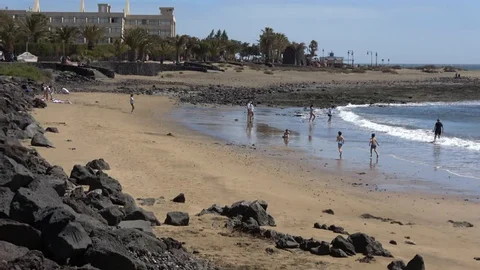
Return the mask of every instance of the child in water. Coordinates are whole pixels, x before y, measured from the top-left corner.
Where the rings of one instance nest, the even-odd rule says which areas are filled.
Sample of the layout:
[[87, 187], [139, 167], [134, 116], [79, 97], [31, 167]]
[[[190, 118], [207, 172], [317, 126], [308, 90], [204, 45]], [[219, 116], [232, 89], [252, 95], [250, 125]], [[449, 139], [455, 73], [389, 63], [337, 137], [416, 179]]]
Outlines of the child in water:
[[288, 139], [289, 137], [290, 131], [287, 129], [286, 129], [283, 136], [281, 137], [284, 139]]
[[344, 137], [342, 135], [342, 131], [341, 133], [339, 130], [338, 135], [336, 140], [338, 144], [338, 149], [340, 157], [341, 159], [342, 157], [342, 149], [344, 142]]
[[370, 145], [370, 158], [372, 158], [372, 153], [374, 150], [375, 154], [376, 152], [377, 160], [379, 156], [377, 150], [377, 146], [379, 146], [379, 144], [375, 136], [375, 134], [372, 134], [371, 137], [369, 145]]
[[314, 113], [314, 109], [312, 104], [310, 107], [310, 116], [309, 121], [313, 122], [315, 120], [316, 116]]

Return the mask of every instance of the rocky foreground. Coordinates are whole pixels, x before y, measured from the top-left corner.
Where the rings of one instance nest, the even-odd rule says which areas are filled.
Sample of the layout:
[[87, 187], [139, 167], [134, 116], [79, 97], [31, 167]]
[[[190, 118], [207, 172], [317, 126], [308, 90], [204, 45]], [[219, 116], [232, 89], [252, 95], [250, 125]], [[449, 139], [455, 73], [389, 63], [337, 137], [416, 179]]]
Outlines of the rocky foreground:
[[[194, 257], [183, 248], [181, 243], [171, 238], [157, 238], [152, 231], [152, 227], [161, 225], [154, 214], [137, 206], [134, 199], [123, 191], [120, 183], [103, 172], [109, 169], [108, 163], [101, 159], [90, 162], [84, 166], [76, 164], [69, 177], [61, 167], [51, 165], [34, 150], [21, 145], [18, 139], [30, 139], [33, 146], [44, 147], [54, 147], [44, 135], [44, 129], [39, 126], [28, 112], [32, 107], [43, 108], [47, 105], [20, 87], [26, 85], [38, 89], [35, 83], [0, 76], [0, 269], [87, 269], [126, 270], [153, 269], [218, 269], [208, 263]], [[59, 132], [55, 127], [49, 127], [49, 132]]]

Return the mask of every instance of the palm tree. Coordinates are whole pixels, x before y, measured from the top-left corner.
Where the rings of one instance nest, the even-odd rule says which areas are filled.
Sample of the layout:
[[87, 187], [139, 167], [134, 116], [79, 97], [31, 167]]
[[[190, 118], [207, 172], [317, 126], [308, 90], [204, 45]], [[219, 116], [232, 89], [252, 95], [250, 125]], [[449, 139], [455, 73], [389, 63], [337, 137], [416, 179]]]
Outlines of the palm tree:
[[303, 59], [305, 51], [306, 46], [305, 43], [301, 42], [301, 43], [292, 42], [290, 46], [294, 51], [295, 53], [295, 63], [296, 65], [300, 65], [301, 63], [301, 59]]
[[26, 16], [19, 24], [20, 30], [27, 38], [26, 45], [26, 51], [28, 51], [28, 44], [31, 39], [35, 44], [42, 38], [46, 36], [48, 32], [48, 19], [45, 14], [40, 13], [37, 13]]
[[316, 52], [318, 49], [318, 42], [314, 40], [312, 40], [309, 45], [308, 47], [310, 55], [313, 59], [314, 56], [316, 56]]
[[21, 36], [21, 34], [19, 30], [19, 28], [12, 19], [9, 19], [4, 21], [4, 22], [0, 27], [0, 44], [3, 48], [5, 59], [7, 61], [13, 60], [12, 55], [14, 51], [14, 44], [18, 41]]
[[149, 43], [151, 43], [149, 39], [150, 39], [147, 30], [140, 28], [133, 28], [125, 31], [123, 38], [123, 42], [128, 46], [130, 50], [128, 58], [129, 61], [132, 62], [136, 61], [138, 59], [138, 55], [140, 51], [144, 51]]
[[200, 41], [198, 38], [194, 37], [190, 37], [187, 41], [185, 45], [185, 60], [188, 61], [192, 55], [194, 51], [194, 48], [198, 45]]
[[262, 33], [259, 40], [260, 44], [260, 48], [262, 52], [265, 56], [265, 62], [270, 64], [271, 60], [273, 47], [275, 39], [275, 34], [272, 28], [268, 27], [267, 27], [263, 30], [262, 29]]
[[129, 48], [128, 47], [123, 41], [122, 39], [116, 39], [113, 44], [114, 49], [114, 53], [118, 61], [121, 61], [123, 56], [125, 52], [127, 52]]
[[80, 32], [87, 42], [87, 49], [89, 50], [93, 50], [96, 44], [98, 44], [99, 40], [103, 37], [105, 29], [97, 26], [98, 25], [85, 25], [80, 31]]
[[57, 28], [55, 31], [54, 36], [55, 40], [60, 42], [62, 43], [63, 53], [64, 57], [66, 55], [65, 46], [66, 44], [70, 44], [76, 38], [79, 33], [79, 32], [78, 28], [74, 27], [66, 26], [65, 27]]
[[160, 57], [160, 61], [163, 65], [163, 62], [167, 56], [171, 56], [173, 53], [175, 49], [174, 48], [167, 40], [161, 40], [157, 45], [155, 49], [156, 51]]
[[275, 33], [274, 36], [274, 40], [273, 49], [275, 52], [275, 54], [274, 58], [275, 62], [279, 62], [281, 57], [281, 56], [286, 48], [289, 44], [289, 41], [285, 34], [281, 33]]
[[201, 60], [202, 61], [206, 61], [206, 57], [209, 52], [210, 48], [210, 42], [207, 40], [201, 40], [193, 50], [193, 51]]
[[180, 52], [184, 50], [185, 45], [188, 39], [188, 36], [186, 35], [177, 35], [171, 39], [176, 52], [176, 62], [179, 63], [180, 61]]

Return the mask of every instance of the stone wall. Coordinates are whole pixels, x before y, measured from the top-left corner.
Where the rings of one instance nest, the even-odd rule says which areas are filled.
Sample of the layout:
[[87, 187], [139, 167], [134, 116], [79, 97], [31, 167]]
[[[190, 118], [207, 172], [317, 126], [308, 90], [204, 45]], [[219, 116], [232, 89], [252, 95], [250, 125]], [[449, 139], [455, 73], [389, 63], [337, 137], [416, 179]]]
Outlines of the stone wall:
[[59, 71], [64, 71], [73, 72], [79, 75], [87, 77], [94, 79], [95, 75], [93, 71], [86, 68], [76, 66], [60, 64], [58, 63], [36, 62], [38, 63], [29, 63], [36, 66], [39, 68], [44, 69], [51, 69]]
[[158, 72], [171, 71], [187, 71], [185, 70], [206, 72], [206, 69], [198, 67], [188, 67], [181, 65], [171, 64], [149, 63], [145, 63], [113, 62], [106, 62], [101, 61], [92, 63], [92, 67], [99, 68], [103, 68], [111, 70], [118, 74], [125, 75], [157, 76]]

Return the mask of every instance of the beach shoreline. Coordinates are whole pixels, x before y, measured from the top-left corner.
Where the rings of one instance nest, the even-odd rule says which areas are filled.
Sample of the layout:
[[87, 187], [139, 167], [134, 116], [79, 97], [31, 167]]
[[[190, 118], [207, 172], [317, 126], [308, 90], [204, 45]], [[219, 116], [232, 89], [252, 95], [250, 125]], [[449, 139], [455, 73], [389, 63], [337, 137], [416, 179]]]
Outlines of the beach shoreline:
[[[198, 252], [200, 256], [216, 261], [221, 266], [234, 269], [245, 267], [264, 269], [275, 269], [281, 267], [292, 269], [318, 267], [320, 262], [326, 262], [328, 269], [385, 269], [391, 259], [379, 258], [372, 265], [355, 262], [355, 257], [343, 260], [316, 256], [307, 253], [295, 254], [281, 251], [270, 256], [263, 252], [266, 247], [273, 247], [271, 243], [239, 235], [222, 236], [225, 232], [222, 219], [211, 216], [192, 217], [197, 213], [215, 203], [228, 204], [244, 199], [263, 199], [269, 203], [269, 210], [279, 224], [274, 230], [329, 241], [336, 236], [332, 232], [312, 229], [314, 221], [344, 226], [349, 232], [360, 231], [373, 235], [398, 258], [408, 260], [418, 253], [424, 257], [429, 268], [460, 269], [474, 269], [479, 263], [473, 260], [479, 233], [478, 228], [454, 228], [447, 220], [466, 220], [476, 224], [479, 220], [471, 217], [479, 216], [478, 203], [466, 202], [461, 197], [401, 192], [372, 192], [362, 189], [352, 188], [342, 173], [330, 174], [320, 170], [310, 171], [299, 161], [270, 159], [257, 151], [230, 146], [187, 129], [177, 123], [168, 115], [177, 101], [165, 97], [141, 96], [136, 99], [137, 109], [133, 115], [128, 112], [128, 96], [102, 93], [73, 93], [69, 98], [73, 105], [53, 104], [43, 110], [37, 110], [32, 114], [44, 126], [59, 125], [60, 133], [49, 136], [56, 149], [38, 149], [46, 159], [67, 169], [76, 164], [102, 157], [112, 165], [111, 175], [119, 180], [126, 191], [136, 198], [157, 198], [157, 203], [147, 209], [154, 212], [160, 220], [168, 211], [179, 210], [189, 212], [192, 218], [190, 226], [185, 228], [162, 226], [155, 229], [158, 236], [171, 236], [185, 242], [187, 247]], [[378, 221], [363, 220], [358, 217], [364, 213], [416, 223], [410, 226], [400, 226]], [[169, 201], [179, 193], [185, 193], [187, 203], [180, 205]], [[405, 245], [403, 239], [406, 235], [416, 242], [416, 246]], [[320, 212], [328, 208], [335, 209], [335, 215], [331, 216]], [[398, 241], [398, 247], [387, 244], [393, 237]]]

